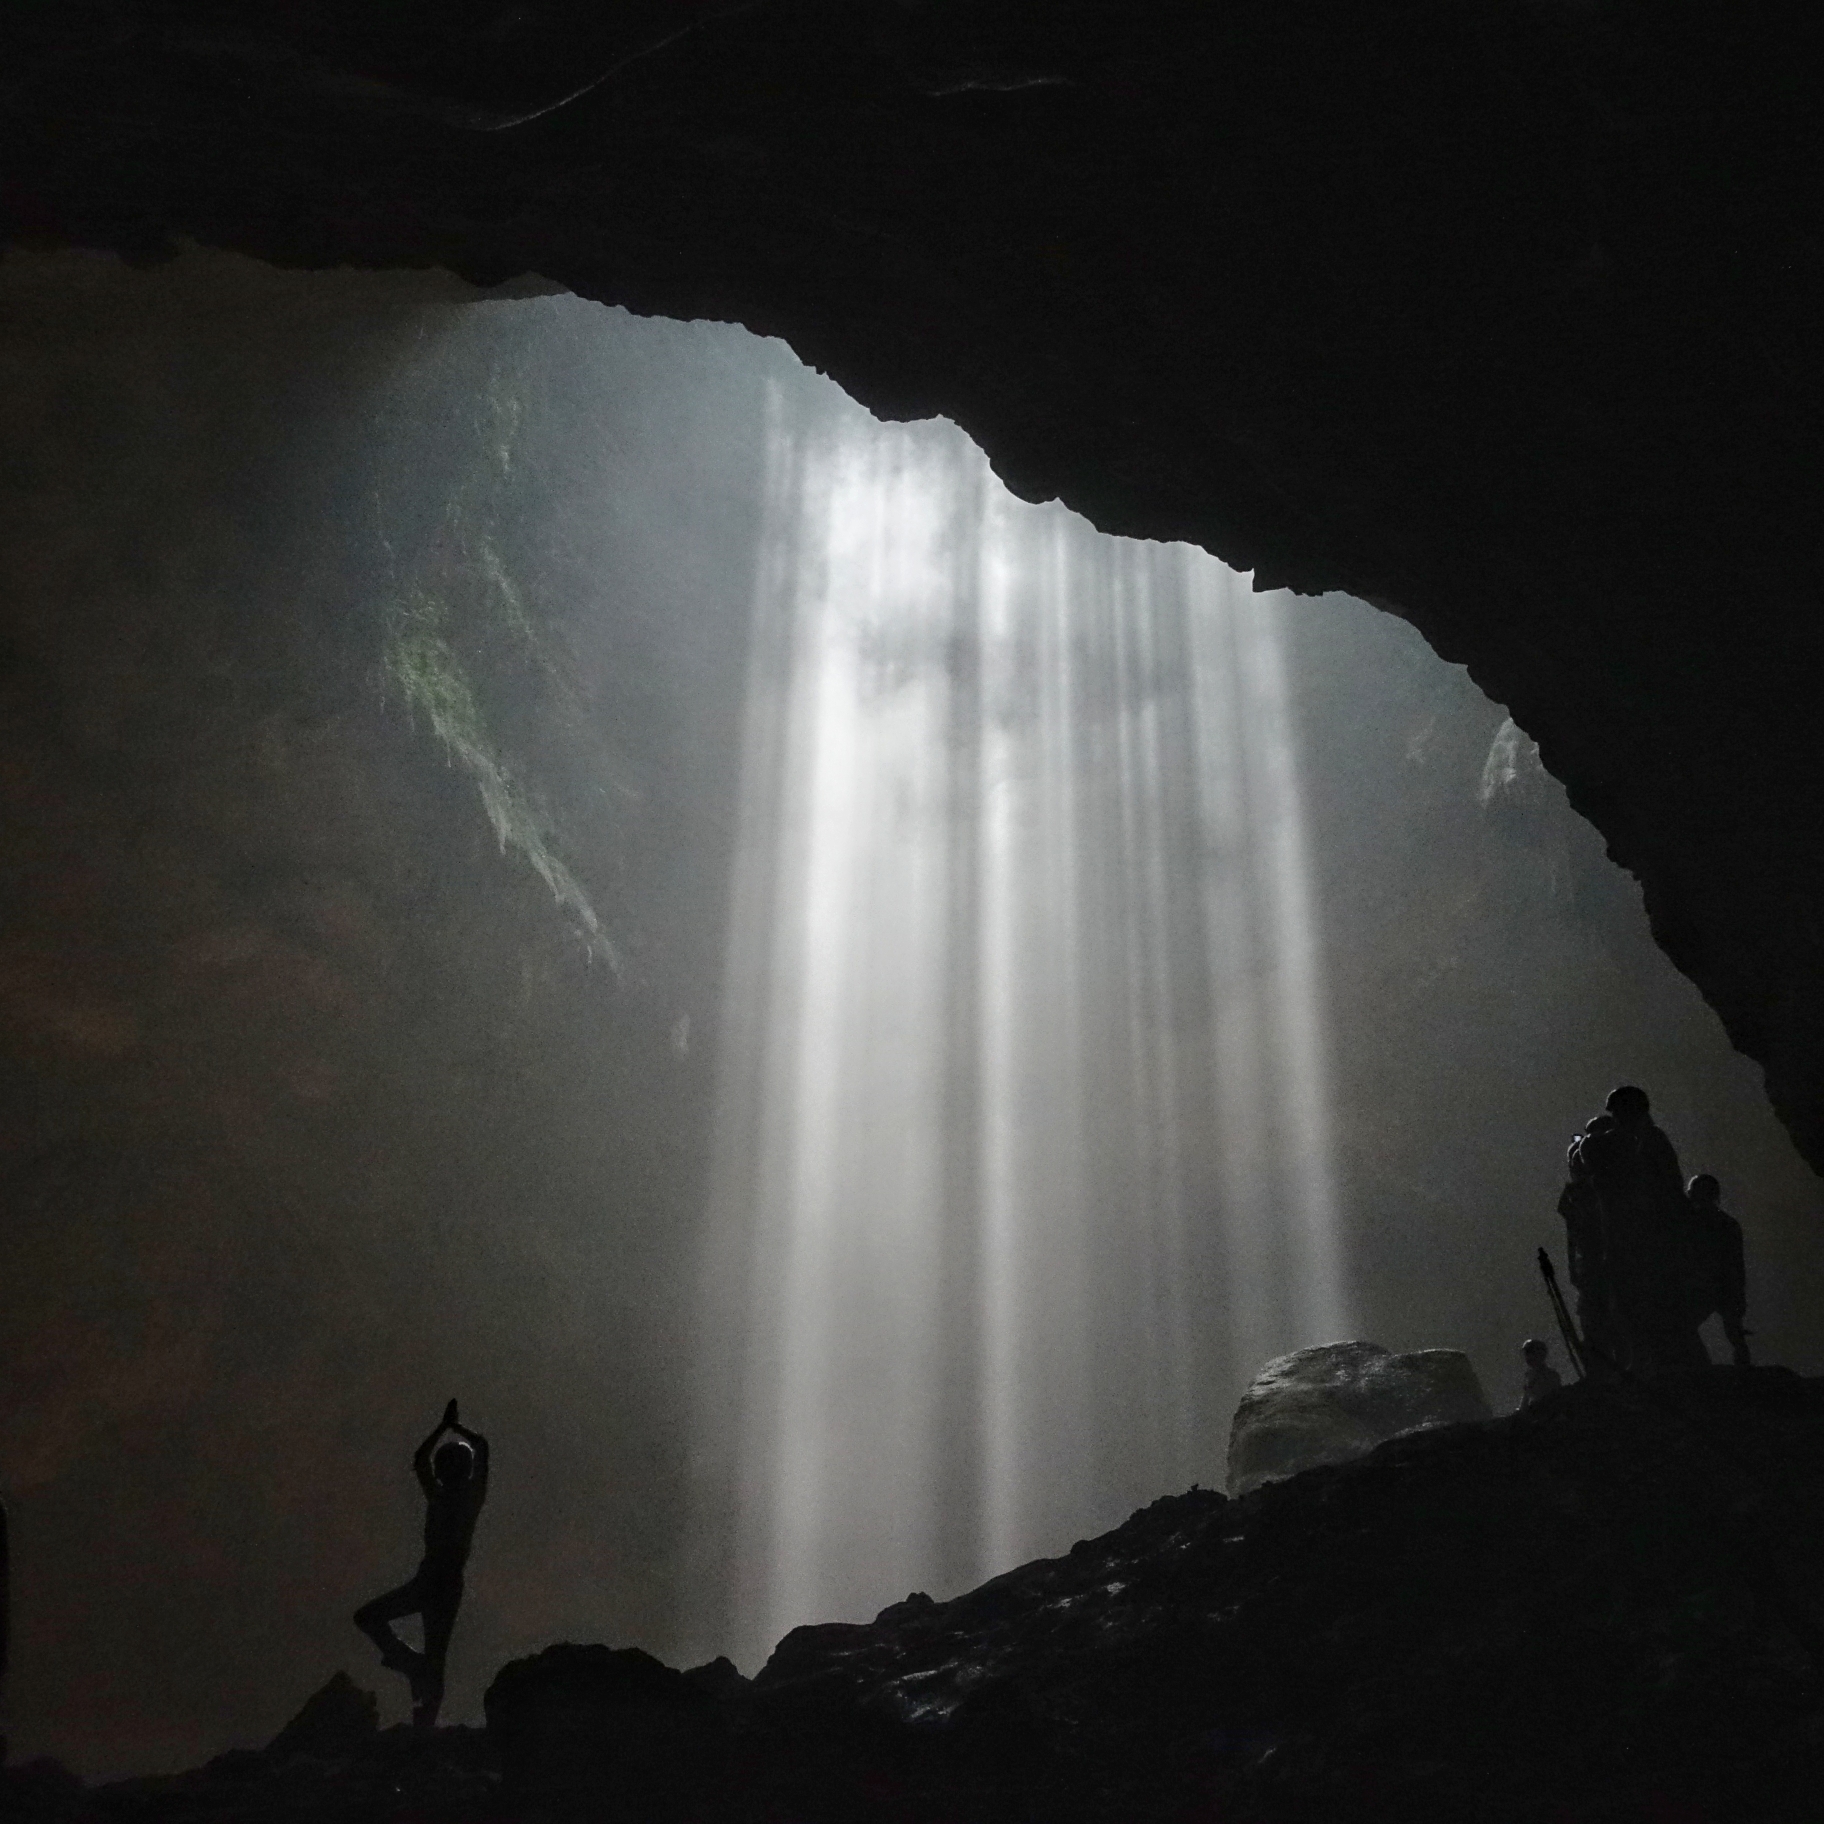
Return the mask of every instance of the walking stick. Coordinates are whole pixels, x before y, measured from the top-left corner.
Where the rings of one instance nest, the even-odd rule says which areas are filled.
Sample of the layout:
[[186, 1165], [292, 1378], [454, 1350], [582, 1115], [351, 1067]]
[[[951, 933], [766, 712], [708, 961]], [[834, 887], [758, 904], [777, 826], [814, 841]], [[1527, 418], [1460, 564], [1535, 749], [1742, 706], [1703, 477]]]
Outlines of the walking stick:
[[1579, 1337], [1558, 1283], [1550, 1257], [1545, 1248], [1540, 1246], [1537, 1253], [1537, 1260], [1569, 1358], [1580, 1380], [1589, 1377], [1584, 1346]]

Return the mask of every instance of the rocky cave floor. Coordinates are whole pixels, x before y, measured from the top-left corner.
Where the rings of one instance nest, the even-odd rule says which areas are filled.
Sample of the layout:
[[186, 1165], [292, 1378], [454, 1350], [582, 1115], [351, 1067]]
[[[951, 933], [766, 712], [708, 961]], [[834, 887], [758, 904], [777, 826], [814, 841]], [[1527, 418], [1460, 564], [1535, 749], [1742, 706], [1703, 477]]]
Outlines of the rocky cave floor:
[[1721, 1370], [1644, 1387], [1573, 1387], [1525, 1414], [1402, 1437], [1351, 1464], [1311, 1471], [1235, 1501], [1202, 1489], [1158, 1500], [1111, 1533], [942, 1604], [915, 1594], [867, 1623], [798, 1629], [751, 1682], [723, 1661], [682, 1674], [637, 1651], [562, 1644], [504, 1668], [488, 1692], [486, 1729], [377, 1730], [372, 1700], [339, 1674], [268, 1749], [233, 1752], [190, 1774], [87, 1789], [45, 1762], [6, 1775], [8, 1819], [154, 1821], [582, 1820], [925, 1821], [1179, 1819], [1728, 1820], [1815, 1819], [1824, 1789], [1824, 1583], [1818, 1546], [1824, 1483], [1824, 1385], [1777, 1370]]

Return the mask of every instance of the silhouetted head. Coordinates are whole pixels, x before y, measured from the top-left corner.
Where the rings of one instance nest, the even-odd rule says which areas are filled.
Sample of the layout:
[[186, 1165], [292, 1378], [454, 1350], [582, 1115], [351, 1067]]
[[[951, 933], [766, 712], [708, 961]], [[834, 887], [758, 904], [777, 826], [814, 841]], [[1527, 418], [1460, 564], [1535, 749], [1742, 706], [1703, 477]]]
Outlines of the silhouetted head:
[[[1567, 1170], [1573, 1179], [1581, 1180], [1589, 1178], [1598, 1167], [1605, 1137], [1618, 1131], [1619, 1125], [1613, 1115], [1602, 1113], [1592, 1118], [1581, 1133], [1574, 1138], [1567, 1152]], [[1591, 1150], [1585, 1152], [1586, 1143]]]
[[1720, 1201], [1720, 1182], [1712, 1175], [1703, 1172], [1692, 1177], [1686, 1187], [1687, 1198], [1694, 1207], [1701, 1209], [1714, 1209]]
[[1522, 1352], [1524, 1360], [1531, 1366], [1543, 1365], [1549, 1356], [1548, 1344], [1542, 1338], [1534, 1337], [1528, 1339], [1523, 1343]]
[[449, 1440], [439, 1447], [432, 1460], [432, 1471], [434, 1479], [441, 1488], [454, 1491], [466, 1485], [474, 1473], [474, 1452], [467, 1443], [459, 1440]]
[[1650, 1108], [1649, 1098], [1644, 1090], [1632, 1085], [1624, 1085], [1613, 1090], [1606, 1099], [1605, 1106], [1621, 1125], [1631, 1126], [1647, 1119]]

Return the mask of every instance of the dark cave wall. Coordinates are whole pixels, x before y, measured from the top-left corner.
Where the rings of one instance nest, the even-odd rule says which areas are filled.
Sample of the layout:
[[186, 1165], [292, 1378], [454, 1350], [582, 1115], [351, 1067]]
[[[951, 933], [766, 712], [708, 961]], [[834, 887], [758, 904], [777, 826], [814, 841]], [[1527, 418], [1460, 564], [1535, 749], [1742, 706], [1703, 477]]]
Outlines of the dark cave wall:
[[796, 0], [626, 9], [355, 9], [306, 0], [229, 25], [203, 0], [9, 25], [16, 82], [0, 132], [0, 233], [159, 255], [183, 235], [290, 264], [442, 265], [484, 282], [528, 271], [642, 311], [732, 319], [783, 337], [880, 413], [954, 416], [1028, 497], [1060, 495], [1109, 531], [1189, 538], [1275, 581], [1349, 591], [1395, 608], [1512, 711], [1643, 890], [1657, 937], [1766, 1071], [1772, 1100], [1814, 1162], [1824, 1159], [1819, 743], [1807, 682], [1817, 669], [1820, 241], [1812, 27], [1800, 9], [1709, 0], [1438, 0], [1140, 5]]
[[[575, 1627], [665, 1645], [678, 1581], [691, 1285], [676, 1269], [695, 1222], [721, 934], [723, 833], [702, 808], [731, 794], [748, 573], [705, 535], [692, 565], [663, 567], [638, 528], [740, 525], [755, 509], [749, 398], [729, 379], [696, 421], [639, 370], [576, 362], [549, 305], [451, 305], [443, 288], [357, 280], [311, 288], [231, 260], [194, 260], [147, 286], [107, 263], [70, 258], [0, 271], [0, 836], [9, 859], [0, 904], [1, 1457], [18, 1571], [9, 1727], [18, 1745], [52, 1745], [93, 1773], [172, 1765], [268, 1735], [328, 1668], [353, 1661], [352, 1606], [410, 1572], [419, 1522], [408, 1452], [449, 1395], [498, 1439], [501, 1474], [480, 1538], [452, 1700], [460, 1715], [500, 1659]], [[404, 694], [390, 658], [401, 605], [433, 599], [500, 758], [599, 922], [593, 933], [492, 826], [475, 779]], [[461, 599], [451, 577], [485, 575], [490, 552], [508, 575], [541, 578], [516, 629], [493, 594]], [[658, 413], [674, 451], [623, 472]], [[543, 463], [566, 460], [561, 509]]]
[[[1652, 942], [1637, 883], [1605, 857], [1601, 836], [1573, 811], [1524, 741], [1506, 745], [1507, 719], [1458, 667], [1443, 665], [1409, 625], [1357, 602], [1334, 597], [1298, 602], [1287, 618], [1287, 647], [1323, 954], [1336, 1146], [1358, 1332], [1402, 1349], [1449, 1344], [1467, 1350], [1498, 1412], [1520, 1401], [1522, 1336], [1552, 1326], [1533, 1256], [1543, 1244], [1563, 1268], [1564, 1229], [1556, 1214], [1566, 1142], [1618, 1081], [1644, 1083], [1687, 1172], [1712, 1171], [1745, 1227], [1758, 1358], [1813, 1373], [1824, 1364], [1816, 1313], [1824, 1309], [1824, 1255], [1817, 1246], [1824, 1191], [1768, 1107], [1757, 1069], [1731, 1048], [1713, 1013]], [[1725, 1360], [1727, 1347], [1712, 1325], [1712, 1355]]]

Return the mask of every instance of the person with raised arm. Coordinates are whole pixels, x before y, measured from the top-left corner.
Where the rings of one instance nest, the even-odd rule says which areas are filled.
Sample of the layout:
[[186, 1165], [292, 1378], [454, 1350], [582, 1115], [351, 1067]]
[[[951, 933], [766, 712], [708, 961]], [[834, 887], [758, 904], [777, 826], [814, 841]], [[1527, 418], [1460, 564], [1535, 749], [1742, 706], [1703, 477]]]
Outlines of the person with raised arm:
[[[464, 1574], [478, 1516], [488, 1488], [489, 1447], [486, 1439], [460, 1423], [457, 1400], [450, 1399], [440, 1422], [414, 1452], [413, 1469], [426, 1498], [423, 1559], [410, 1581], [363, 1604], [353, 1622], [379, 1648], [382, 1665], [405, 1674], [410, 1682], [415, 1727], [434, 1727], [443, 1696], [446, 1653], [464, 1589]], [[400, 1639], [391, 1624], [414, 1613], [421, 1618], [424, 1645], [421, 1652]]]

